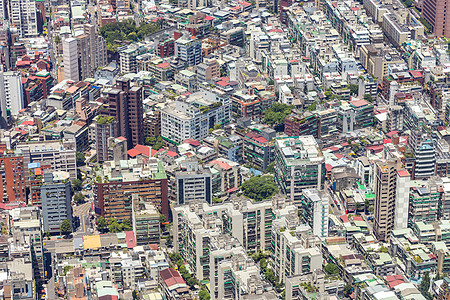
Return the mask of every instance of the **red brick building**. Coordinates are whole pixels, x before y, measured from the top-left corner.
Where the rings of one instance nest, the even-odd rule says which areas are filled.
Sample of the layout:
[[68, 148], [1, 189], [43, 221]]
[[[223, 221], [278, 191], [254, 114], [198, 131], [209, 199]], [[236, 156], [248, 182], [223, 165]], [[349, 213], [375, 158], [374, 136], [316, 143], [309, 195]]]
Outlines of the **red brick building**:
[[153, 203], [166, 218], [168, 221], [169, 217], [168, 188], [167, 178], [163, 179], [150, 179], [137, 181], [121, 182], [95, 183], [96, 195], [96, 206], [98, 210], [97, 213], [98, 213], [107, 219], [114, 218], [120, 221], [127, 219], [131, 220], [132, 214], [132, 194], [137, 194], [145, 200]]
[[3, 152], [0, 157], [0, 197], [2, 203], [7, 203], [21, 201], [26, 202], [25, 176], [24, 171], [24, 161], [22, 156], [17, 156], [11, 153], [10, 154]]

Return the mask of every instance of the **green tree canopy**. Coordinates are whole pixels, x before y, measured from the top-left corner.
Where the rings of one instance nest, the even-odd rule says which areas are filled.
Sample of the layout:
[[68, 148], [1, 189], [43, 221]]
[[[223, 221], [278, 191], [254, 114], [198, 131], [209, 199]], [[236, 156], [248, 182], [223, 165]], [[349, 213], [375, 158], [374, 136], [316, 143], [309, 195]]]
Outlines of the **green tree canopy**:
[[81, 152], [76, 152], [76, 163], [77, 167], [80, 166], [84, 165], [85, 163], [85, 154]]
[[131, 231], [132, 229], [132, 225], [130, 220], [129, 219], [125, 219], [120, 225], [121, 232], [122, 231]]
[[106, 219], [102, 216], [100, 216], [97, 220], [97, 229], [102, 232], [106, 229], [108, 225]]
[[245, 196], [256, 201], [262, 201], [270, 198], [277, 193], [278, 193], [278, 189], [274, 180], [272, 176], [266, 176], [257, 176], [250, 179], [244, 182], [245, 183], [241, 186]]
[[373, 101], [372, 96], [369, 94], [364, 94], [363, 99], [370, 103], [374, 102]]
[[202, 300], [210, 300], [210, 298], [211, 298], [209, 293], [206, 288], [203, 287], [200, 291], [199, 294], [199, 299]]
[[317, 102], [313, 102], [307, 109], [308, 111], [312, 111], [316, 110], [317, 104]]
[[82, 181], [79, 179], [76, 179], [72, 180], [72, 188], [73, 190], [79, 192], [77, 191], [81, 191], [82, 187]]
[[73, 198], [75, 203], [80, 204], [84, 202], [85, 196], [81, 193], [77, 193], [73, 196], [75, 197]]
[[353, 287], [349, 284], [348, 284], [344, 286], [343, 293], [344, 297], [349, 297], [353, 289]]
[[119, 45], [117, 42], [124, 41], [141, 41], [147, 36], [159, 30], [160, 26], [158, 23], [154, 22], [149, 23], [141, 22], [140, 26], [136, 28], [136, 24], [134, 20], [124, 20], [124, 21], [112, 23], [113, 24], [106, 24], [100, 28], [99, 32], [105, 40], [107, 44], [107, 49], [110, 51], [116, 52]]
[[121, 230], [120, 226], [117, 220], [113, 218], [110, 218], [108, 224], [108, 226], [109, 232], [114, 233], [120, 232]]
[[358, 95], [359, 86], [356, 84], [349, 84], [348, 87], [350, 89], [350, 93], [353, 95]]
[[68, 234], [72, 232], [72, 227], [70, 222], [67, 218], [66, 220], [62, 221], [60, 226], [60, 230], [62, 234]]
[[273, 163], [270, 163], [264, 171], [264, 173], [269, 174], [274, 174], [275, 172], [275, 162], [271, 162]]
[[264, 123], [271, 125], [283, 124], [285, 119], [291, 112], [293, 108], [292, 106], [285, 104], [277, 102], [276, 102], [272, 104], [272, 106], [265, 111], [264, 119]]
[[430, 276], [429, 271], [426, 271], [418, 288], [419, 290], [422, 294], [427, 300], [432, 300], [433, 298], [429, 291], [430, 285]]
[[339, 273], [339, 269], [338, 268], [335, 264], [331, 263], [327, 264], [324, 268], [324, 271], [329, 275], [334, 275]]
[[152, 147], [152, 149], [157, 151], [164, 147], [164, 141], [162, 137], [160, 136], [156, 137], [147, 137], [144, 142], [147, 145]]

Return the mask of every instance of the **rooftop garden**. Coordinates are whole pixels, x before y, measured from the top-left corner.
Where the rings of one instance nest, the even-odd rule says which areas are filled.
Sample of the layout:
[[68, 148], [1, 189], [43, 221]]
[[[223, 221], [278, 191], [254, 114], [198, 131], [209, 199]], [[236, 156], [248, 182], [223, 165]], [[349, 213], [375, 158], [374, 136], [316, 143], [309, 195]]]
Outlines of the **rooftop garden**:
[[101, 125], [106, 124], [112, 123], [115, 119], [115, 118], [110, 116], [106, 116], [100, 115], [97, 119], [97, 123]]

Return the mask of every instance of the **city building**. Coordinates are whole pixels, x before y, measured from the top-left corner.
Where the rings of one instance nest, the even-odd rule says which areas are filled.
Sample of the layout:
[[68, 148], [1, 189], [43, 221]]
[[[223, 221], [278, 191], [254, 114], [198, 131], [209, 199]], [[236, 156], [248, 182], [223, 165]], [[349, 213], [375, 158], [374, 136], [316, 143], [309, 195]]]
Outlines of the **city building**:
[[301, 219], [304, 223], [309, 225], [312, 229], [314, 235], [321, 237], [328, 237], [328, 221], [329, 201], [330, 201], [328, 193], [326, 191], [322, 191], [311, 189], [304, 189], [303, 192], [301, 207], [299, 211]]
[[187, 66], [192, 66], [200, 64], [202, 61], [202, 44], [200, 40], [196, 39], [191, 39], [190, 36], [183, 36], [175, 41], [175, 56], [179, 57], [185, 64]]
[[297, 205], [300, 205], [302, 196], [303, 189], [323, 189], [325, 181], [325, 160], [320, 148], [313, 136], [302, 136], [276, 139], [275, 144], [275, 180], [281, 192]]
[[177, 144], [187, 139], [201, 140], [209, 134], [209, 129], [214, 128], [215, 125], [223, 125], [231, 121], [231, 102], [227, 99], [219, 99], [215, 94], [207, 92], [199, 92], [191, 95], [183, 101], [178, 100], [170, 103], [165, 108], [161, 110], [161, 136], [171, 143]]
[[154, 204], [147, 201], [140, 197], [136, 194], [132, 194], [132, 219], [133, 231], [135, 235], [137, 245], [160, 244], [160, 214], [154, 205]]
[[66, 80], [79, 81], [80, 79], [79, 65], [78, 54], [77, 39], [73, 38], [67, 38], [63, 40], [63, 50], [64, 72], [64, 79]]
[[450, 38], [450, 26], [446, 22], [447, 14], [446, 10], [447, 0], [441, 1], [424, 0], [423, 3], [422, 15], [425, 20], [431, 25], [432, 31], [436, 36]]
[[74, 37], [67, 38], [63, 40], [64, 79], [75, 81], [79, 81], [94, 77], [95, 71], [97, 68], [102, 67], [107, 64], [106, 48], [106, 44], [102, 37], [96, 30], [94, 25], [90, 24], [83, 24], [81, 34]]
[[16, 28], [18, 32], [20, 37], [25, 38], [35, 37], [39, 34], [38, 29], [38, 12], [36, 8], [36, 1], [32, 0], [11, 0], [9, 1], [5, 1], [7, 5], [8, 13], [10, 20], [11, 24]]
[[374, 233], [378, 240], [383, 241], [388, 241], [392, 230], [407, 228], [407, 224], [409, 205], [409, 173], [401, 168], [401, 161], [394, 159], [385, 161], [378, 161], [375, 166], [375, 192], [374, 215]]
[[109, 159], [108, 145], [108, 141], [110, 137], [114, 137], [114, 127], [116, 119], [113, 117], [99, 115], [96, 119], [95, 123], [96, 147], [97, 158], [98, 162], [102, 162]]
[[144, 144], [143, 128], [144, 130], [143, 118], [142, 87], [131, 86], [131, 80], [123, 77], [121, 77], [116, 80], [116, 87], [106, 90], [106, 96], [107, 100], [100, 109], [100, 112], [111, 117], [115, 117], [114, 130], [114, 137], [118, 137], [121, 136], [127, 139], [129, 150], [138, 144]]
[[136, 194], [155, 205], [161, 214], [165, 216], [167, 221], [169, 217], [168, 188], [167, 178], [162, 163], [154, 158], [152, 158], [146, 163], [137, 159], [123, 160], [116, 164], [114, 161], [107, 161], [103, 163], [103, 168], [97, 171], [95, 186], [95, 204], [97, 213], [108, 219], [112, 217], [120, 221], [126, 219], [132, 220], [132, 200], [131, 195]]
[[[72, 180], [77, 178], [76, 153], [75, 146], [73, 144], [62, 143], [59, 141], [46, 141], [42, 142], [30, 142], [20, 143], [15, 148], [22, 151], [24, 166], [24, 173], [29, 174], [30, 163], [37, 163], [43, 166], [50, 166], [52, 171], [62, 171], [69, 172], [71, 181]], [[28, 176], [25, 176], [26, 183], [28, 183]]]
[[51, 234], [61, 234], [60, 225], [65, 220], [69, 220], [72, 227], [73, 221], [71, 199], [71, 194], [70, 175], [68, 172], [60, 171], [44, 173], [43, 183], [40, 188], [41, 190], [42, 214], [43, 220], [43, 228], [44, 232], [48, 232]]
[[21, 202], [26, 203], [27, 201], [26, 195], [25, 178], [24, 157], [13, 153], [4, 153], [0, 157], [0, 198], [3, 203], [16, 202]]
[[12, 223], [11, 230], [13, 239], [12, 244], [17, 245], [27, 245], [32, 251], [32, 261], [34, 276], [38, 283], [42, 283], [44, 280], [44, 259], [42, 225], [42, 216], [39, 208], [35, 207], [24, 207], [13, 209], [11, 212], [13, 224]]
[[214, 58], [204, 57], [203, 62], [197, 65], [197, 82], [200, 83], [204, 82], [208, 82], [214, 78], [216, 78], [220, 77], [220, 66], [216, 59]]
[[284, 217], [274, 221], [272, 228], [272, 243], [270, 251], [271, 253], [271, 260], [275, 274], [278, 276], [279, 280], [285, 282], [288, 277], [313, 272], [321, 269], [322, 261], [322, 256], [318, 248], [314, 247], [310, 248], [305, 248], [300, 238], [298, 238], [295, 227], [291, 227], [289, 222]]
[[185, 161], [180, 164], [180, 171], [175, 172], [176, 188], [176, 193], [177, 197], [176, 202], [177, 205], [190, 204], [199, 204], [205, 202], [212, 204], [212, 178], [210, 169], [199, 166], [197, 159], [191, 161]]
[[21, 110], [25, 107], [24, 99], [24, 95], [22, 81], [22, 76], [20, 72], [2, 72], [0, 76], [0, 87], [1, 87], [5, 97], [5, 101], [2, 98], [0, 103], [5, 103], [6, 106], [1, 106], [2, 115], [5, 110], [8, 120], [9, 120], [11, 116], [17, 116]]

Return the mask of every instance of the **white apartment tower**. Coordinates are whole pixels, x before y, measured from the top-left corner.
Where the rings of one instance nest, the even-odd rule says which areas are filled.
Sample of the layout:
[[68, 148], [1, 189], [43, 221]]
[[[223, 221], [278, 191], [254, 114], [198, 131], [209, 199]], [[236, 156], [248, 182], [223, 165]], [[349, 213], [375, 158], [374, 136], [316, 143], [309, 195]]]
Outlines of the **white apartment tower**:
[[79, 81], [80, 79], [78, 59], [78, 54], [77, 39], [73, 38], [68, 38], [63, 41], [63, 49], [64, 71], [64, 79], [67, 80]]
[[[34, 37], [38, 35], [37, 21], [37, 17], [36, 0], [10, 0], [9, 6], [7, 5], [8, 10], [9, 8], [9, 19], [11, 23], [11, 27], [17, 28], [20, 37]], [[1, 1], [7, 1], [3, 0]]]
[[63, 48], [64, 70], [65, 79], [77, 81], [92, 77], [94, 77], [94, 73], [97, 68], [103, 66], [107, 63], [106, 46], [105, 42], [102, 37], [97, 34], [94, 26], [89, 24], [84, 24], [81, 28], [77, 28], [74, 38], [68, 38], [63, 41]]

